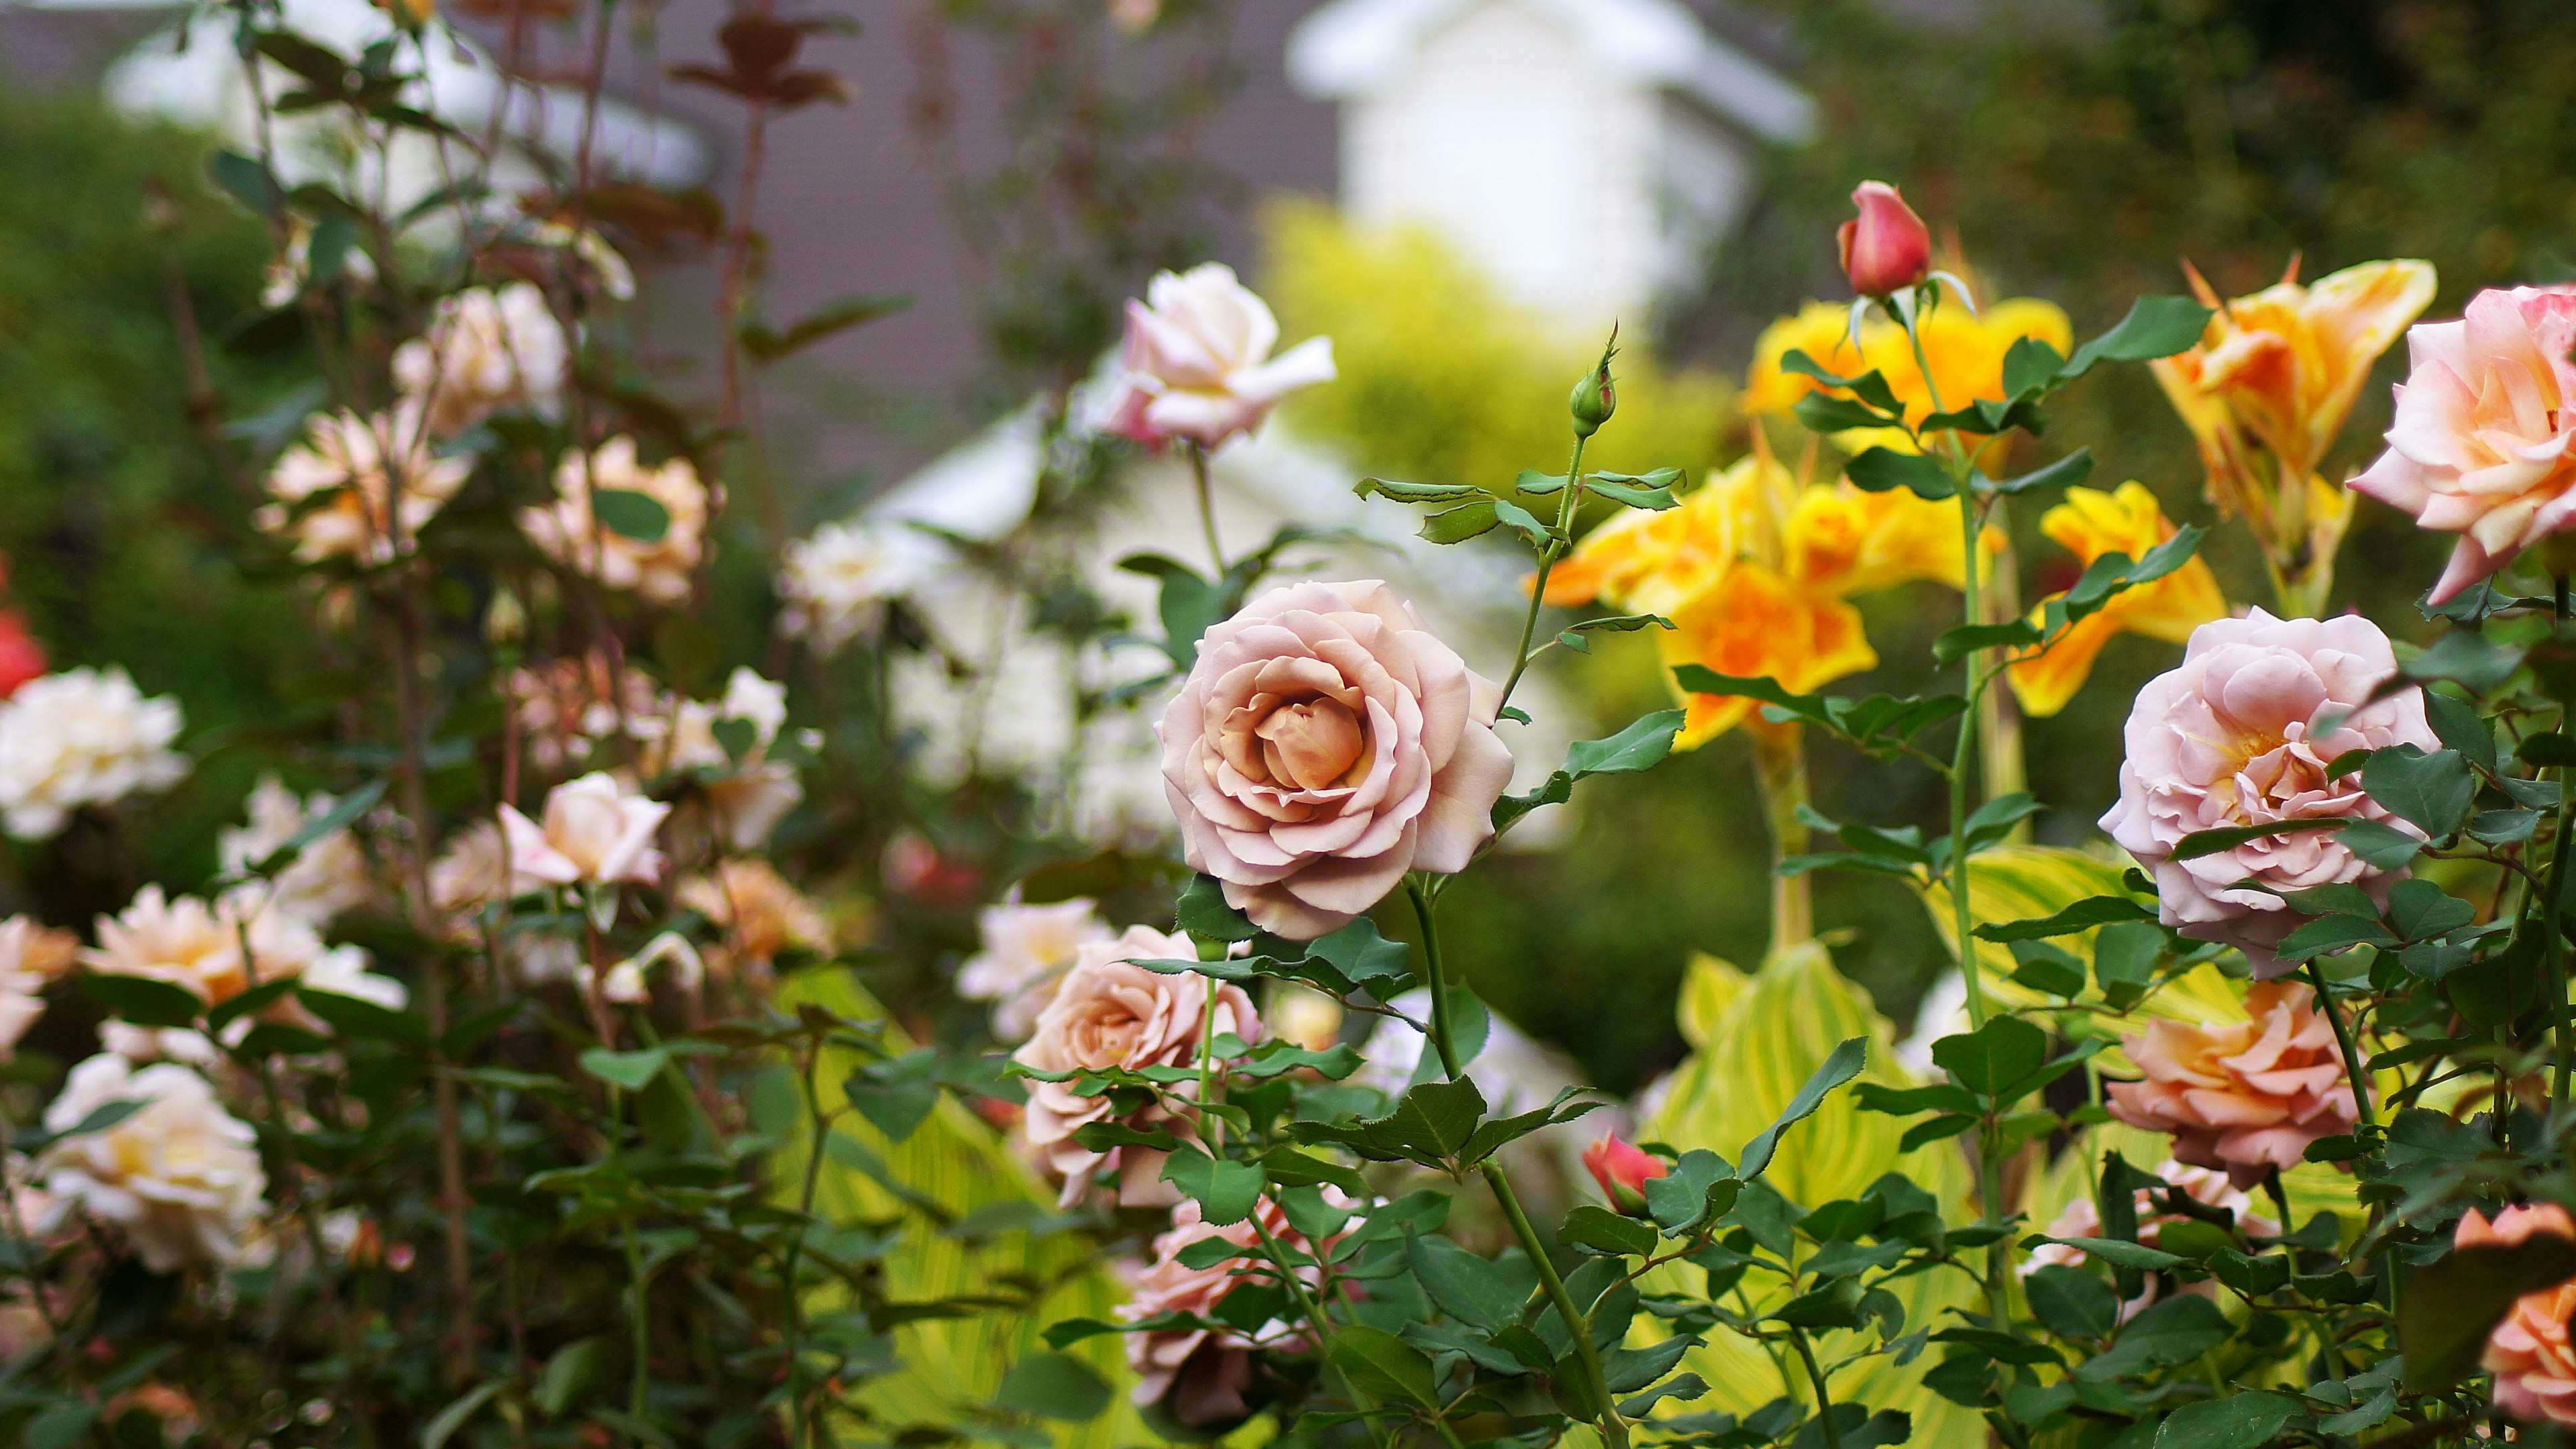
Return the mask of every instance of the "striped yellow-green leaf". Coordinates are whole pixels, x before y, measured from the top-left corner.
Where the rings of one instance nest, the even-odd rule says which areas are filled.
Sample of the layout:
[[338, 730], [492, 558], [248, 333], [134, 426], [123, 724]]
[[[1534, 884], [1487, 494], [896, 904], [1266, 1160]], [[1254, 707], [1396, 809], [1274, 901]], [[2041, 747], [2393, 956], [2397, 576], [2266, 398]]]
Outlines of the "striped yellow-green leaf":
[[[1784, 951], [1751, 977], [1710, 956], [1694, 957], [1683, 993], [1684, 1029], [1699, 1050], [1677, 1070], [1669, 1096], [1640, 1131], [1678, 1148], [1711, 1148], [1733, 1161], [1748, 1141], [1770, 1124], [1841, 1040], [1866, 1038], [1870, 1056], [1860, 1079], [1904, 1087], [1918, 1084], [1891, 1054], [1892, 1032], [1864, 995], [1836, 970], [1824, 948], [1813, 942]], [[1906, 1124], [1891, 1116], [1859, 1111], [1848, 1089], [1830, 1094], [1813, 1117], [1786, 1133], [1765, 1181], [1797, 1203], [1810, 1207], [1859, 1194], [1884, 1173], [1897, 1172], [1936, 1195], [1950, 1221], [1972, 1218], [1970, 1176], [1956, 1143], [1937, 1143], [1906, 1154], [1897, 1149]], [[1928, 1356], [1901, 1370], [1882, 1357], [1834, 1379], [1836, 1397], [1913, 1414], [1916, 1444], [1981, 1443], [1985, 1430], [1977, 1415], [1922, 1388], [1919, 1375], [1934, 1361]], [[1801, 1374], [1751, 1341], [1718, 1330], [1683, 1362], [1715, 1388], [1686, 1410], [1747, 1412], [1783, 1394], [1802, 1397], [1811, 1392]], [[1892, 1285], [1906, 1306], [1909, 1327], [1932, 1326], [1947, 1307], [1969, 1304], [1973, 1289], [1963, 1274], [1932, 1271]], [[1857, 1346], [1858, 1334], [1821, 1334], [1817, 1350], [1829, 1361]], [[1748, 1278], [1746, 1290], [1761, 1305], [1788, 1295]], [[1664, 1286], [1697, 1292], [1696, 1272]]]
[[[868, 1437], [898, 1435], [905, 1425], [968, 1425], [967, 1408], [991, 1403], [1007, 1371], [1024, 1357], [1049, 1351], [1040, 1335], [1048, 1324], [1076, 1316], [1110, 1321], [1126, 1293], [1106, 1269], [1093, 1242], [1077, 1232], [1032, 1239], [1023, 1230], [972, 1243], [946, 1235], [870, 1176], [827, 1153], [816, 1199], [817, 1214], [837, 1224], [902, 1219], [901, 1239], [888, 1258], [888, 1294], [901, 1302], [984, 1294], [1009, 1297], [1023, 1285], [1040, 1285], [1034, 1309], [981, 1308], [970, 1316], [918, 1320], [895, 1332], [903, 1367], [894, 1375], [862, 1385], [857, 1396], [878, 1420]], [[853, 1113], [842, 1113], [832, 1129], [884, 1163], [894, 1181], [955, 1219], [1003, 1203], [1052, 1208], [1054, 1194], [1009, 1152], [998, 1133], [949, 1096], [900, 1144]], [[1063, 1449], [1103, 1449], [1153, 1440], [1126, 1395], [1133, 1383], [1119, 1337], [1100, 1335], [1068, 1349], [1118, 1390], [1109, 1412], [1083, 1423], [1033, 1422]], [[817, 972], [796, 977], [780, 993], [783, 1007], [810, 1001], [854, 1019], [881, 1019], [883, 1009], [848, 976]], [[847, 1053], [835, 1053], [817, 1077], [827, 1101], [860, 1063]], [[837, 1289], [812, 1292], [808, 1309], [827, 1312], [841, 1300]], [[801, 1160], [782, 1168], [781, 1193], [792, 1201]], [[891, 1024], [886, 1033], [896, 1051], [907, 1047]]]

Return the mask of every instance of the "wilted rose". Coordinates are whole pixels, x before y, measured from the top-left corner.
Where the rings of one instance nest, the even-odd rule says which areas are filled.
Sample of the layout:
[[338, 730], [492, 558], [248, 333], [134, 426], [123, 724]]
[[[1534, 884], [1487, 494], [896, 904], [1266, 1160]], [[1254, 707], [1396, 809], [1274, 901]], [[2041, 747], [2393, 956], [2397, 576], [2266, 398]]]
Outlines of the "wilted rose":
[[2274, 952], [2280, 941], [2308, 917], [2290, 908], [2280, 894], [2328, 884], [2354, 884], [2382, 896], [2394, 878], [2356, 854], [2332, 829], [2311, 829], [2261, 837], [2186, 861], [2172, 858], [2184, 836], [2215, 829], [2330, 818], [2378, 820], [2412, 831], [2364, 792], [2358, 771], [2329, 775], [2327, 764], [2345, 752], [2410, 744], [2430, 752], [2441, 748], [2412, 689], [2371, 703], [2372, 690], [2396, 672], [2392, 645], [2378, 626], [2358, 616], [2280, 620], [2256, 608], [2245, 619], [2216, 619], [2193, 632], [2182, 665], [2152, 681], [2139, 693], [2126, 727], [2120, 801], [2101, 818], [2101, 827], [2154, 875], [2162, 920], [2192, 937], [2239, 946], [2263, 977], [2285, 972]]
[[1892, 184], [1864, 180], [1850, 196], [1859, 213], [1855, 220], [1843, 223], [1837, 234], [1840, 263], [1856, 293], [1865, 297], [1886, 297], [1922, 283], [1930, 272], [1931, 237], [1927, 227]]
[[1264, 594], [1202, 638], [1196, 664], [1159, 725], [1163, 775], [1191, 866], [1221, 881], [1226, 899], [1269, 932], [1300, 941], [1328, 934], [1375, 906], [1408, 871], [1457, 873], [1493, 833], [1490, 810], [1511, 778], [1512, 757], [1493, 730], [1499, 695], [1381, 582], [1295, 584]]
[[2386, 436], [2390, 448], [2350, 486], [2415, 516], [2420, 527], [2461, 536], [2428, 602], [2438, 605], [2506, 566], [2525, 548], [2576, 523], [2576, 360], [2576, 285], [2485, 290], [2472, 299], [2460, 321], [2418, 324], [2409, 330], [2410, 374], [2396, 390], [2396, 417]]
[[1335, 378], [1330, 339], [1312, 338], [1278, 357], [1269, 356], [1280, 331], [1271, 309], [1223, 264], [1209, 263], [1180, 274], [1165, 272], [1152, 279], [1146, 302], [1130, 300], [1120, 365], [1103, 430], [1157, 447], [1182, 438], [1212, 448], [1256, 426], [1289, 392]]
[[[1194, 1065], [1202, 1054], [1202, 1025], [1251, 1043], [1262, 1038], [1261, 1020], [1248, 995], [1232, 984], [1217, 986], [1198, 974], [1165, 975], [1130, 963], [1142, 960], [1196, 959], [1190, 940], [1135, 925], [1112, 941], [1087, 941], [1037, 1021], [1032, 1038], [1014, 1054], [1015, 1060], [1041, 1072]], [[1073, 1139], [1079, 1127], [1112, 1119], [1109, 1096], [1078, 1096], [1072, 1082], [1032, 1081], [1026, 1120], [1027, 1139], [1065, 1180], [1064, 1200], [1078, 1200], [1096, 1170], [1113, 1164], [1121, 1172], [1120, 1199], [1131, 1205], [1168, 1204], [1177, 1196], [1157, 1179], [1165, 1155], [1122, 1147], [1096, 1154]]]
[[2176, 1160], [2224, 1172], [2239, 1190], [2257, 1185], [2273, 1170], [2297, 1166], [2310, 1142], [2349, 1132], [2356, 1121], [2355, 1100], [2331, 1023], [2317, 1012], [2312, 988], [2294, 981], [2257, 982], [2246, 993], [2247, 1021], [2195, 1025], [2169, 1020], [2152, 1021], [2144, 1034], [2123, 1037], [2124, 1048], [2146, 1080], [2107, 1085], [2112, 1116], [2133, 1126], [2173, 1134]]

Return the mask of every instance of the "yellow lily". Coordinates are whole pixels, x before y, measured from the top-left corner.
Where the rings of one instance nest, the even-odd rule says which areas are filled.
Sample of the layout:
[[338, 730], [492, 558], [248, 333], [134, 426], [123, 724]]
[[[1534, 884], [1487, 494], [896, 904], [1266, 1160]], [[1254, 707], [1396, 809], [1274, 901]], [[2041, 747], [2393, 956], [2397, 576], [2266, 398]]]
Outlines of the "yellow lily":
[[2243, 516], [2261, 544], [2285, 609], [2321, 613], [2331, 584], [2333, 560], [2351, 515], [2351, 496], [2316, 473], [2345, 423], [2375, 361], [2428, 306], [2436, 290], [2436, 271], [2428, 261], [2400, 260], [2360, 263], [2302, 287], [2295, 257], [2281, 282], [2248, 296], [2223, 301], [2195, 268], [2184, 265], [2196, 297], [2214, 310], [2199, 346], [2151, 365], [2173, 407], [2193, 433], [2203, 459], [2208, 495], [2225, 516]]
[[[2048, 652], [2009, 665], [2007, 678], [2026, 715], [2043, 718], [2061, 711], [2082, 686], [2102, 648], [2118, 633], [2133, 632], [2177, 644], [2186, 643], [2197, 626], [2229, 615], [2229, 606], [2207, 564], [2197, 555], [2172, 574], [2114, 595], [2101, 610], [2078, 620]], [[2079, 487], [2068, 489], [2065, 500], [2042, 516], [2041, 530], [2088, 566], [2111, 551], [2139, 558], [2174, 535], [2177, 527], [2165, 517], [2151, 491], [2132, 480], [2111, 492]], [[2032, 623], [2040, 623], [2046, 601], [2031, 613]]]
[[[1977, 400], [2002, 400], [2003, 359], [2014, 342], [2026, 337], [2042, 340], [2064, 353], [2071, 348], [2071, 325], [2062, 310], [2047, 301], [2023, 298], [2001, 301], [1974, 313], [1953, 299], [1917, 318], [1925, 362], [1929, 364], [1930, 386], [1902, 327], [1874, 311], [1863, 321], [1855, 349], [1849, 333], [1850, 309], [1845, 305], [1812, 301], [1794, 315], [1777, 320], [1760, 335], [1737, 406], [1748, 415], [1788, 413], [1802, 397], [1823, 387], [1812, 378], [1783, 370], [1782, 361], [1791, 349], [1801, 350], [1824, 367], [1846, 377], [1879, 370], [1915, 426], [1934, 413], [1936, 389], [1940, 409], [1955, 410]], [[1837, 442], [1855, 451], [1875, 444], [1912, 452], [1913, 444], [1901, 430], [1855, 430], [1837, 436]]]

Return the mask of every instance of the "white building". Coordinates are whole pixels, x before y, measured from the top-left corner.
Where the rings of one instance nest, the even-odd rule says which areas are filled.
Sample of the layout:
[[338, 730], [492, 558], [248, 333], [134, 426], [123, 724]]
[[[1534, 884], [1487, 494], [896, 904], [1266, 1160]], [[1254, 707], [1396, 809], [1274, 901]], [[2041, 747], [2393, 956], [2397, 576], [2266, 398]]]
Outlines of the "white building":
[[1679, 0], [1331, 0], [1302, 22], [1289, 44], [1289, 77], [1303, 92], [1341, 105], [1341, 203], [1353, 221], [1427, 223], [1521, 300], [1587, 330], [1618, 316], [1636, 320], [1663, 295], [1699, 279], [1710, 249], [1732, 229], [1750, 195], [1760, 146], [1803, 142], [1814, 128], [1814, 104], [1804, 92], [1711, 34]]

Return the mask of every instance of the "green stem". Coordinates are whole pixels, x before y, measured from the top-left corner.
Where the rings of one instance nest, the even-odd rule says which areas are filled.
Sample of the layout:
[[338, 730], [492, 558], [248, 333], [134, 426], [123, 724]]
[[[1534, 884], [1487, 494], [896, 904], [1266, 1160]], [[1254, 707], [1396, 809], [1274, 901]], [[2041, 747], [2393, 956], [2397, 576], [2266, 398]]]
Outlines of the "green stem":
[[1454, 1026], [1450, 1012], [1433, 898], [1419, 877], [1407, 877], [1407, 890], [1420, 927], [1424, 958], [1424, 979], [1431, 1003], [1431, 1037], [1446, 1076], [1454, 1080], [1463, 1074], [1454, 1042]]
[[2306, 963], [2304, 970], [2316, 992], [2318, 1010], [2325, 1014], [2333, 1029], [2355, 1096], [2357, 1119], [2364, 1126], [2375, 1126], [2376, 1120], [2370, 1096], [2369, 1086], [2351, 1029], [2334, 1002], [2318, 961], [2313, 958]]
[[1581, 488], [1582, 460], [1589, 438], [1579, 434], [1574, 441], [1565, 486], [1560, 490], [1558, 512], [1550, 539], [1540, 555], [1539, 567], [1532, 586], [1531, 596], [1515, 655], [1515, 661], [1497, 705], [1507, 705], [1532, 656], [1532, 644], [1553, 565], [1570, 548], [1567, 539], [1573, 520], [1575, 505]]
[[1833, 1421], [1829, 1391], [1825, 1375], [1804, 1333], [1793, 1330], [1789, 1337], [1805, 1366], [1814, 1390], [1818, 1415], [1827, 1449], [1842, 1449], [1838, 1426]]
[[[2557, 816], [2546, 899], [2541, 903], [2543, 952], [2551, 991], [2551, 1019], [2553, 1026], [2553, 1106], [2562, 1108], [2568, 1099], [2571, 1070], [2567, 987], [2562, 924], [2567, 896], [2571, 825], [2576, 819], [2565, 793], [2576, 789], [2576, 769], [2562, 767], [2559, 771], [2562, 799]], [[2562, 628], [2571, 614], [2570, 579], [2562, 574], [2555, 581], [2555, 614]]]
[[800, 1220], [782, 1261], [781, 1280], [785, 1323], [784, 1338], [792, 1423], [791, 1449], [806, 1449], [809, 1440], [807, 1396], [800, 1383], [802, 1318], [798, 1276], [806, 1231], [818, 1185], [820, 1167], [824, 1159], [830, 1120], [821, 1110], [815, 1082], [820, 1055], [819, 1043], [808, 1055], [802, 1075], [805, 1100], [812, 1127], [799, 1197]]
[[1190, 441], [1184, 445], [1193, 471], [1198, 508], [1204, 535], [1214, 566], [1213, 580], [1221, 582], [1229, 569], [1217, 527], [1212, 495], [1212, 484], [1206, 447], [1195, 441]]
[[[622, 1250], [631, 1285], [631, 1351], [633, 1362], [630, 1378], [628, 1413], [641, 1422], [645, 1419], [650, 1378], [650, 1334], [647, 1287], [632, 1209], [621, 1220]], [[609, 1086], [609, 1128], [612, 1160], [622, 1161], [623, 1147], [622, 1091], [613, 1084]]]
[[[1260, 1207], [1258, 1203], [1247, 1220], [1300, 1312], [1316, 1332], [1316, 1351], [1328, 1364], [1332, 1329], [1320, 1302], [1296, 1274], [1285, 1247], [1261, 1220]], [[1342, 1376], [1345, 1389], [1355, 1406], [1364, 1412], [1377, 1408], [1374, 1398], [1349, 1384], [1346, 1376]], [[1373, 1444], [1383, 1442], [1374, 1420], [1368, 1420], [1366, 1426]], [[1445, 1421], [1441, 1428], [1447, 1432]]]

